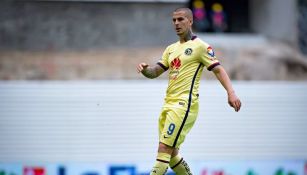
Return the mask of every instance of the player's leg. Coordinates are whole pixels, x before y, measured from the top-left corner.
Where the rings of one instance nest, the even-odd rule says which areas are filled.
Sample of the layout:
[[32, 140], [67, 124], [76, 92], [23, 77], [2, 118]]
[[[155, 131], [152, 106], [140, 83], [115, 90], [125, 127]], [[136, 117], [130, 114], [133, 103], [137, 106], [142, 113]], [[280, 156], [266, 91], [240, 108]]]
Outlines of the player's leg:
[[164, 175], [167, 171], [170, 161], [172, 153], [174, 149], [174, 148], [171, 147], [165, 144], [160, 142], [159, 145], [157, 158], [154, 166], [150, 174], [151, 175]]
[[[168, 168], [173, 148], [160, 141], [159, 142], [158, 153], [155, 164], [154, 165], [150, 174], [153, 175], [161, 175], [165, 174]], [[166, 121], [168, 110], [164, 108], [163, 109], [159, 118], [159, 136], [160, 138], [164, 136], [161, 135], [164, 129]]]
[[[173, 158], [172, 165], [176, 167], [174, 167], [176, 173], [185, 174], [189, 175], [190, 174], [189, 168], [185, 161], [183, 161], [178, 153], [178, 148], [183, 142], [187, 133], [188, 133], [194, 123], [195, 120], [193, 115], [188, 118], [188, 114], [186, 110], [178, 109], [165, 108], [160, 116], [159, 123], [159, 141], [160, 141], [158, 153], [157, 160], [153, 169], [151, 175], [162, 174], [166, 173], [168, 166], [171, 161], [172, 154]], [[176, 150], [174, 154], [174, 150]]]
[[175, 175], [192, 175], [191, 170], [190, 172], [190, 168], [186, 162], [181, 156], [179, 153], [178, 149], [174, 149], [173, 153], [172, 154], [169, 166], [170, 166], [172, 170], [177, 174]]
[[180, 145], [184, 142], [186, 136], [189, 132], [193, 126], [196, 120], [198, 111], [198, 103], [193, 103], [191, 106], [190, 111], [184, 115], [185, 117], [186, 118], [182, 120], [184, 121], [181, 126], [182, 129], [178, 136], [178, 139], [176, 143], [175, 148], [172, 154], [170, 162], [170, 166], [172, 170], [177, 174], [175, 175], [192, 175], [189, 165], [186, 162], [181, 156], [179, 153], [179, 149]]

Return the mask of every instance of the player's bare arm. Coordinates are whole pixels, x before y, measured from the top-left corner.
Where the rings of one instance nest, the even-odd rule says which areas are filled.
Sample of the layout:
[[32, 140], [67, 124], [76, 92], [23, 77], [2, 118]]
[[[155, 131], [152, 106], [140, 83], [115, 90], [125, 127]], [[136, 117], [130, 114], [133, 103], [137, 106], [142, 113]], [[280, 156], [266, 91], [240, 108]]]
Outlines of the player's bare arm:
[[228, 95], [228, 102], [230, 106], [234, 108], [237, 113], [239, 111], [241, 107], [241, 103], [240, 99], [236, 96], [235, 92], [231, 84], [231, 82], [228, 75], [225, 70], [220, 64], [219, 66], [217, 66], [212, 70], [217, 78], [221, 83], [226, 90]]
[[157, 64], [152, 66], [150, 66], [146, 63], [140, 63], [137, 67], [137, 69], [138, 73], [142, 73], [145, 77], [152, 79], [153, 79], [160, 76], [164, 71], [165, 73], [165, 71], [161, 66]]

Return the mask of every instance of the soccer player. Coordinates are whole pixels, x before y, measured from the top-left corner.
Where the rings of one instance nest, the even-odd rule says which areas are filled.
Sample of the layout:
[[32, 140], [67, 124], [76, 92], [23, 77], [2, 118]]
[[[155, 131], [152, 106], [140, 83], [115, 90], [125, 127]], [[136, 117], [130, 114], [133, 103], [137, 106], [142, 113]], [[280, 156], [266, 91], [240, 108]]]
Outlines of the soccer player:
[[150, 66], [145, 63], [140, 63], [137, 67], [137, 71], [142, 73], [145, 77], [153, 79], [159, 76], [164, 72], [169, 70], [169, 81], [164, 104], [159, 119], [159, 140], [158, 153], [155, 164], [150, 175], [161, 175], [165, 174], [169, 165], [177, 175], [188, 175], [192, 174], [188, 165], [183, 159], [179, 153], [179, 148], [188, 133], [192, 127], [197, 117], [198, 111], [198, 92], [201, 75], [204, 67], [213, 72], [227, 92], [229, 105], [237, 112], [240, 110], [241, 104], [240, 100], [236, 95], [229, 78], [224, 69], [216, 58], [213, 49], [209, 45], [198, 38], [192, 32], [193, 16], [191, 10], [187, 8], [179, 8], [174, 11], [172, 16], [173, 24], [176, 32], [179, 37], [179, 41], [168, 46], [164, 52], [160, 61], [155, 65]]

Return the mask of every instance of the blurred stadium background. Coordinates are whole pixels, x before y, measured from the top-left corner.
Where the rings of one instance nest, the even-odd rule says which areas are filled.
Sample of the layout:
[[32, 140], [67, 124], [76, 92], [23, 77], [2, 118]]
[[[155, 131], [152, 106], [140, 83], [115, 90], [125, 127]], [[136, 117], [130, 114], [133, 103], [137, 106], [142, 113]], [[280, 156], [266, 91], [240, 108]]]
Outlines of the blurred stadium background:
[[235, 88], [243, 103], [242, 110], [237, 114], [228, 107], [225, 93], [222, 87], [210, 72], [204, 71], [200, 89], [200, 108], [198, 120], [181, 149], [182, 155], [190, 162], [193, 173], [201, 175], [307, 175], [307, 4], [306, 0], [25, 0], [15, 1], [5, 0], [0, 3], [0, 175], [135, 175], [148, 174], [155, 159], [158, 139], [157, 120], [162, 105], [167, 83], [167, 74], [155, 80], [149, 80], [136, 73], [135, 66], [140, 62], [156, 63], [167, 45], [177, 40], [171, 24], [171, 13], [175, 8], [184, 6], [192, 8], [195, 16], [194, 30], [196, 35], [213, 46], [218, 57], [228, 72]]

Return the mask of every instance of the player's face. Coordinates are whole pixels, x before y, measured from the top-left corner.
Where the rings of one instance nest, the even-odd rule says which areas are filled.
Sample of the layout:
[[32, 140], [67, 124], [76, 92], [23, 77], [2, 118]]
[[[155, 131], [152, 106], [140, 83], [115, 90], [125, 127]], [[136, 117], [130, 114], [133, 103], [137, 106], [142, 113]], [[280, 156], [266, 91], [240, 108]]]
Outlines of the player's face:
[[181, 36], [186, 35], [191, 28], [192, 24], [192, 22], [187, 16], [185, 11], [177, 11], [179, 12], [174, 12], [173, 15], [173, 23], [175, 30], [177, 34], [177, 35]]

